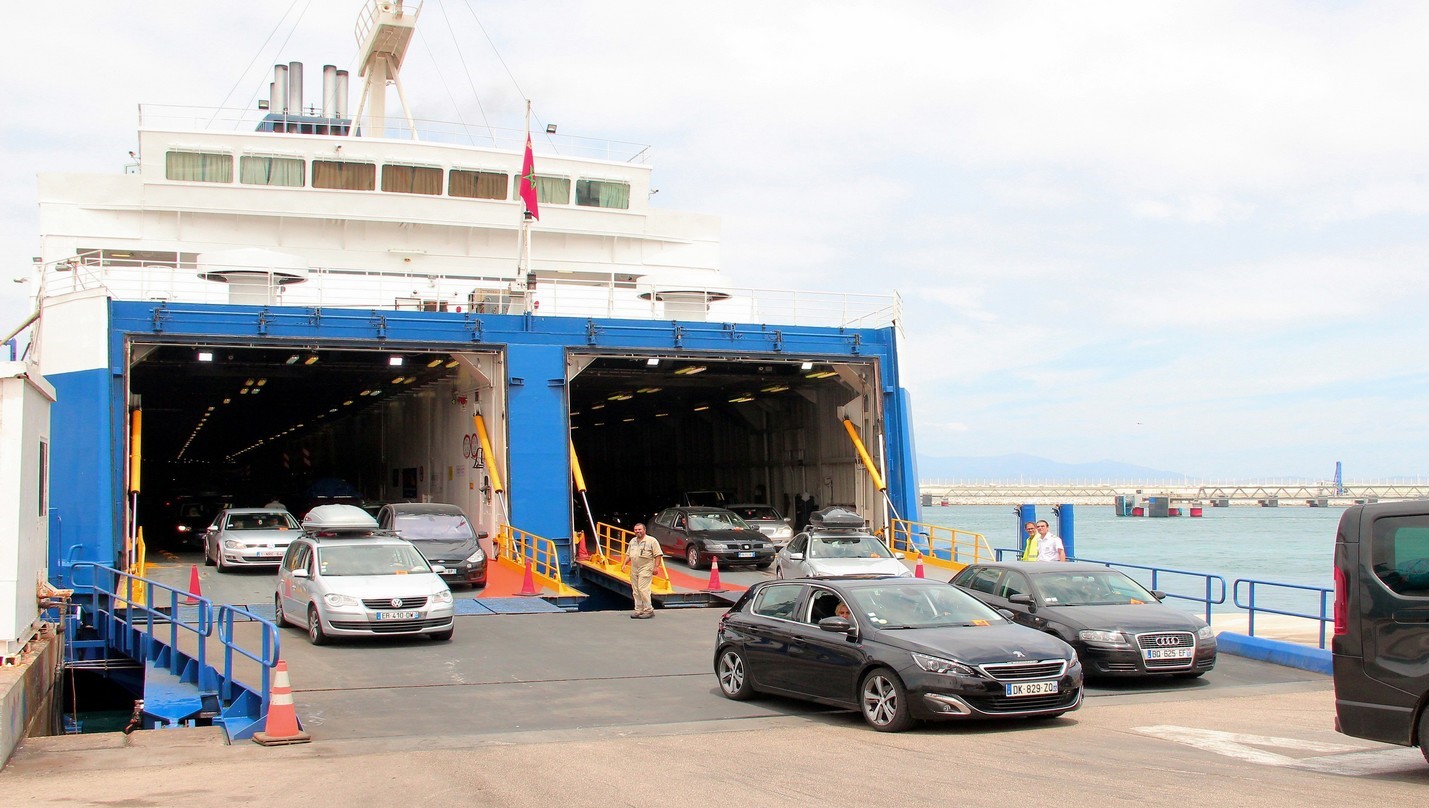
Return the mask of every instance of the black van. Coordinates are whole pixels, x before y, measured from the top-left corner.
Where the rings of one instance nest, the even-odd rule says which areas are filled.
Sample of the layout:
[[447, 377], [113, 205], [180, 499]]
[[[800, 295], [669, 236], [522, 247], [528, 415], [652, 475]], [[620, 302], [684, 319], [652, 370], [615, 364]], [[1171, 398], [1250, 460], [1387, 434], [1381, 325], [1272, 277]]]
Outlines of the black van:
[[1418, 746], [1429, 761], [1429, 639], [1429, 500], [1352, 506], [1340, 518], [1335, 550], [1335, 585], [1333, 659], [1337, 730], [1347, 735], [1406, 746]]

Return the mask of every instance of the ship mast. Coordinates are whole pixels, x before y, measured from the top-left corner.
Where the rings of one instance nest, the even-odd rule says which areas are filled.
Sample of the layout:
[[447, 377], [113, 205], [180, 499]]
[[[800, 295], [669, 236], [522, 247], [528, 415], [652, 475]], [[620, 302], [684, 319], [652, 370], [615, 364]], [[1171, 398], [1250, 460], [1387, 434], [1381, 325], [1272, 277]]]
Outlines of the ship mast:
[[[420, 10], [420, 3], [405, 8], [403, 0], [374, 0], [359, 18], [355, 31], [361, 57], [360, 75], [365, 79], [355, 119], [363, 121], [361, 129], [364, 135], [372, 137], [385, 137], [386, 86], [389, 81], [394, 85], [413, 140], [417, 140], [417, 130], [399, 78], [401, 65], [415, 29]], [[355, 135], [359, 127], [353, 126], [350, 132]], [[362, 119], [365, 108], [368, 116]]]

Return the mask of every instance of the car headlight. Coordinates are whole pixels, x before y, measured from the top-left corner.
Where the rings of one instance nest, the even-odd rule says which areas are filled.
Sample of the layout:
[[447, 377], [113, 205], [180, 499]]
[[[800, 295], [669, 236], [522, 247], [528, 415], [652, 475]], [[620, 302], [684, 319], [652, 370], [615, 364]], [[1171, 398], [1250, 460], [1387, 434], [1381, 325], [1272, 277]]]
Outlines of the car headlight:
[[777, 528], [772, 535], [776, 538], [790, 538], [793, 534], [792, 528], [786, 527], [781, 528]]
[[705, 546], [708, 551], [723, 551], [728, 549], [726, 545], [722, 543], [710, 542], [706, 542]]
[[479, 563], [485, 560], [485, 555], [482, 549], [478, 547], [470, 556], [466, 558], [466, 562], [471, 563]]
[[443, 589], [429, 596], [431, 602], [441, 604], [450, 604], [453, 599], [453, 595], [449, 589]]
[[1091, 642], [1115, 645], [1128, 645], [1130, 644], [1125, 634], [1119, 631], [1093, 630], [1080, 630], [1078, 634], [1079, 639], [1085, 642]]
[[360, 603], [360, 599], [350, 596], [341, 594], [331, 593], [324, 595], [323, 599], [327, 605], [334, 607], [354, 606]]
[[192, 529], [187, 525], [180, 524], [176, 528], [177, 532], [184, 533], [190, 532]]
[[1203, 640], [1208, 640], [1213, 638], [1214, 634], [1212, 627], [1208, 625], [1202, 627], [1197, 630], [1197, 638]]
[[923, 670], [937, 674], [950, 675], [977, 676], [976, 672], [970, 667], [957, 661], [929, 655], [913, 652], [911, 657]]
[[240, 541], [230, 539], [224, 541], [224, 548], [231, 550], [241, 550], [246, 548]]

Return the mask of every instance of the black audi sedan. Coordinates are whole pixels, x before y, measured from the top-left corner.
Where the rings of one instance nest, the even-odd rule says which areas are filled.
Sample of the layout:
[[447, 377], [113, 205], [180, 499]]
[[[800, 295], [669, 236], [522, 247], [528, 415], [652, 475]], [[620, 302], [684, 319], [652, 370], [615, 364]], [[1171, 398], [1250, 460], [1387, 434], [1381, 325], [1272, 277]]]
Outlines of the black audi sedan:
[[957, 589], [930, 579], [886, 577], [849, 579], [790, 579], [761, 582], [751, 587], [719, 621], [713, 667], [723, 696], [740, 701], [761, 694], [795, 697], [860, 712], [875, 731], [904, 731], [920, 720], [1056, 716], [1081, 707], [1083, 673], [1072, 648], [1054, 637], [1019, 625]]
[[726, 509], [705, 507], [671, 507], [654, 516], [646, 526], [647, 534], [656, 539], [665, 553], [685, 559], [691, 569], [709, 568], [711, 559], [717, 558], [722, 566], [744, 564], [766, 569], [772, 564], [776, 550], [774, 543], [762, 533], [745, 522], [740, 516]]
[[1215, 668], [1218, 642], [1206, 621], [1162, 602], [1165, 593], [1149, 590], [1120, 571], [1089, 562], [1001, 562], [971, 565], [960, 571], [949, 583], [990, 606], [1011, 611], [1016, 622], [1051, 634], [1074, 646], [1088, 676], [1125, 677], [1160, 675], [1194, 679]]

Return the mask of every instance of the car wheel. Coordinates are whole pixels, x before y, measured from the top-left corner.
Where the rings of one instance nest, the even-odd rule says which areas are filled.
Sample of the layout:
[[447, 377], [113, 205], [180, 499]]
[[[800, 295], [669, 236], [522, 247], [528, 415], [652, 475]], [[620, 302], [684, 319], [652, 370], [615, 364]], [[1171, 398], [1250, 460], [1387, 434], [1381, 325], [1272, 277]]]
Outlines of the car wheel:
[[429, 635], [434, 641], [442, 642], [451, 640], [454, 635], [454, 629], [449, 629], [442, 631], [434, 632]]
[[308, 611], [307, 628], [310, 641], [313, 645], [323, 645], [329, 640], [323, 629], [318, 611], [315, 606], [310, 605]]
[[204, 564], [207, 566], [214, 566], [215, 562], [209, 554], [209, 544], [205, 541], [203, 549], [204, 549]]
[[274, 604], [274, 622], [277, 627], [282, 628], [286, 625], [287, 621], [284, 613], [281, 595], [275, 595]]
[[775, 575], [776, 579], [783, 579], [784, 577], [783, 569], [781, 565], [775, 565]]
[[722, 694], [731, 700], [745, 700], [754, 696], [754, 690], [749, 680], [747, 666], [741, 652], [737, 648], [727, 647], [721, 654], [716, 665], [716, 674]]
[[702, 557], [699, 549], [695, 544], [691, 544], [687, 547], [686, 558], [689, 568], [697, 570], [702, 568]]
[[1418, 724], [1417, 740], [1421, 751], [1427, 762], [1429, 762], [1429, 708], [1427, 708], [1421, 713]]
[[225, 574], [232, 570], [225, 563], [222, 556], [221, 551], [216, 552], [215, 561], [217, 569], [217, 572]]
[[915, 722], [910, 711], [905, 687], [894, 672], [886, 668], [878, 668], [867, 674], [860, 685], [860, 708], [866, 722], [876, 730], [886, 732], [900, 732], [911, 728]]

